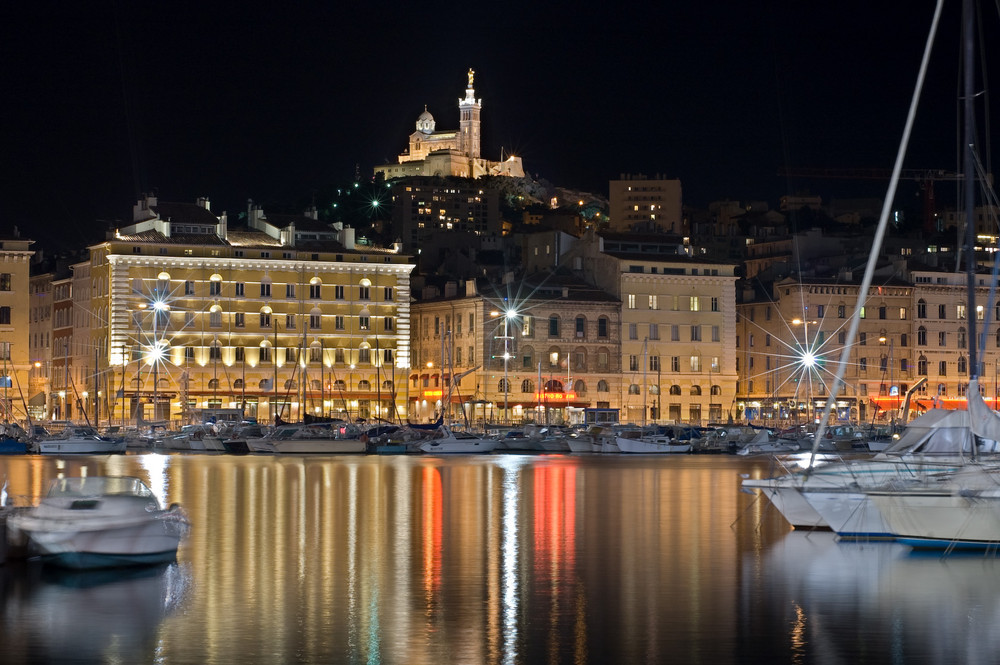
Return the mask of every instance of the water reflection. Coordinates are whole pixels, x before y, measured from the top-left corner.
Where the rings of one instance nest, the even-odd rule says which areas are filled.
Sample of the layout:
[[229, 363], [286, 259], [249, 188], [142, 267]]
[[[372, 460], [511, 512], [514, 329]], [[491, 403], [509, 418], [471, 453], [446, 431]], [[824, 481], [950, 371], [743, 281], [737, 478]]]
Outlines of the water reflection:
[[920, 659], [930, 662], [993, 663], [1000, 648], [1000, 560], [975, 554], [949, 556], [913, 554], [907, 546], [882, 542], [838, 542], [832, 533], [792, 532], [768, 549], [759, 575], [752, 557], [745, 559], [746, 581], [745, 608], [753, 629], [766, 634], [785, 633], [784, 643], [777, 642], [758, 655], [779, 658], [784, 654], [822, 653], [833, 662], [909, 662]]
[[[160, 488], [165, 503], [182, 503], [193, 526], [177, 557], [188, 588], [181, 613], [140, 609], [121, 621], [131, 636], [124, 643], [161, 663], [218, 662], [269, 663], [554, 663], [901, 662], [953, 652], [966, 662], [987, 661], [996, 652], [1000, 577], [992, 559], [918, 558], [893, 544], [837, 543], [831, 534], [793, 532], [761, 501], [739, 491], [741, 473], [760, 473], [768, 463], [724, 457], [484, 456], [438, 458], [427, 456], [323, 457], [130, 455], [62, 461], [28, 457], [0, 460], [15, 495], [41, 491], [53, 476], [128, 472]], [[0, 639], [0, 661], [50, 659], [71, 646], [71, 638], [43, 641], [55, 624], [25, 603], [60, 604], [58, 620], [93, 650], [118, 638], [72, 622], [97, 586], [78, 590], [38, 578], [35, 593], [25, 594], [28, 578], [5, 572], [3, 635], [25, 635], [13, 641]], [[137, 600], [163, 602], [162, 589], [136, 588]], [[52, 602], [36, 592], [49, 586], [65, 594]], [[100, 650], [94, 660], [113, 661]]]
[[30, 661], [56, 662], [62, 660], [77, 662], [152, 662], [155, 658], [158, 633], [162, 621], [182, 604], [186, 594], [187, 578], [184, 568], [176, 564], [116, 571], [67, 571], [42, 567], [34, 563], [18, 562], [0, 567], [0, 586], [2, 590], [2, 611], [0, 623], [4, 637], [4, 662]]

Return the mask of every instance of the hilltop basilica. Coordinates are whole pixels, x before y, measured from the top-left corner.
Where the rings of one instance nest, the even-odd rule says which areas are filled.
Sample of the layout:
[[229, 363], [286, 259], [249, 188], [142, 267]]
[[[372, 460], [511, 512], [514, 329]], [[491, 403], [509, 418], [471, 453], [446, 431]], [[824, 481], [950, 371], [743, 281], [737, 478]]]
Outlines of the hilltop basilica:
[[416, 129], [409, 137], [408, 150], [398, 156], [398, 163], [375, 166], [375, 173], [383, 173], [386, 179], [410, 176], [455, 176], [469, 178], [477, 178], [487, 175], [524, 177], [521, 157], [511, 156], [499, 163], [481, 158], [481, 127], [480, 114], [483, 100], [475, 98], [474, 81], [474, 71], [469, 69], [465, 99], [458, 99], [460, 117], [459, 130], [436, 130], [436, 121], [426, 107], [416, 121]]

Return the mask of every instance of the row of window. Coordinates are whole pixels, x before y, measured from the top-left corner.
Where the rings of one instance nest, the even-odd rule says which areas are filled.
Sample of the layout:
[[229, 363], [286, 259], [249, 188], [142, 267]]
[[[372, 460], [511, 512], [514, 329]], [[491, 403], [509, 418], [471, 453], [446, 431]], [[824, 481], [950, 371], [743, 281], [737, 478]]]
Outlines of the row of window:
[[[702, 309], [705, 298], [698, 296], [664, 296], [672, 298], [670, 311], [681, 311], [681, 304], [687, 301], [688, 311], [695, 312], [702, 311]], [[646, 295], [647, 310], [659, 310], [660, 296], [653, 294]], [[626, 305], [628, 309], [637, 309], [637, 304], [641, 296], [634, 294], [627, 294], [626, 299]], [[719, 297], [708, 297], [709, 311], [716, 312], [720, 312], [720, 302]]]
[[[298, 347], [283, 347], [285, 356], [285, 363], [298, 363], [305, 355], [305, 361], [317, 363], [322, 362], [324, 354], [324, 348], [317, 343], [313, 343], [304, 355]], [[356, 364], [371, 364], [377, 352], [381, 352], [383, 363], [389, 364], [393, 363], [394, 355], [394, 349], [372, 349], [368, 347], [362, 347], [357, 350], [357, 359]], [[259, 347], [249, 347], [258, 352], [258, 358], [260, 362], [272, 362], [274, 348], [267, 343]], [[213, 361], [222, 361], [222, 345], [215, 345], [208, 347], [208, 360]], [[345, 348], [335, 348], [334, 353], [334, 364], [347, 364], [347, 354]], [[234, 347], [235, 362], [241, 363], [246, 360], [247, 347]], [[183, 348], [183, 359], [194, 362], [196, 355], [196, 347], [189, 346]], [[133, 346], [132, 351], [132, 361], [138, 361], [144, 357], [144, 349], [140, 346]]]
[[[158, 329], [166, 329], [170, 322], [170, 314], [166, 309], [155, 312], [153, 322], [144, 322], [142, 312], [133, 313], [133, 322], [135, 327], [141, 330], [148, 329], [152, 324]], [[260, 329], [270, 329], [281, 319], [270, 311], [261, 311], [258, 315]], [[209, 312], [209, 328], [219, 328], [223, 327], [223, 311], [215, 305]], [[322, 330], [323, 314], [316, 309], [306, 317], [308, 321], [308, 328], [315, 331]], [[234, 328], [245, 328], [247, 316], [245, 312], [233, 312], [232, 319]], [[297, 329], [298, 314], [285, 314], [283, 322], [285, 330]], [[333, 315], [334, 329], [338, 331], [346, 331], [346, 324], [349, 317], [345, 315]], [[373, 325], [371, 316], [358, 316], [358, 330], [371, 330]], [[188, 330], [194, 326], [195, 312], [184, 312], [183, 328]], [[384, 331], [393, 331], [395, 327], [395, 317], [387, 316], [382, 318]]]
[[[309, 380], [308, 389], [314, 391], [350, 391], [351, 389], [345, 380], [339, 379], [327, 382], [325, 386], [320, 379]], [[373, 389], [369, 380], [362, 379], [357, 382], [355, 389], [359, 391], [369, 391]], [[266, 378], [257, 381], [257, 388], [264, 390], [271, 390], [273, 379]], [[284, 390], [296, 390], [299, 386], [298, 381], [292, 379], [284, 380]], [[223, 387], [219, 379], [213, 378], [208, 381], [208, 389], [217, 390]], [[390, 392], [394, 391], [394, 381], [385, 379], [381, 384], [381, 389]], [[233, 390], [242, 390], [246, 384], [241, 377], [233, 381], [232, 386]]]
[[[671, 356], [669, 371], [674, 372], [688, 371], [693, 372], [699, 372], [703, 371], [703, 358], [699, 355], [692, 355], [687, 358], [686, 368], [682, 371], [682, 356]], [[645, 369], [649, 371], [661, 371], [662, 367], [659, 355], [651, 355], [647, 357], [648, 366], [643, 369], [639, 355], [629, 355], [629, 371], [636, 372]], [[716, 372], [720, 371], [720, 358], [716, 356], [710, 358], [709, 371]]]
[[[438, 338], [451, 330], [451, 316], [434, 316], [432, 321], [430, 317], [424, 316], [422, 322], [424, 339]], [[534, 338], [535, 316], [522, 315], [505, 325], [515, 328], [507, 332], [513, 337], [516, 329], [521, 337]], [[548, 337], [553, 338], [561, 338], [563, 329], [562, 318], [558, 315], [551, 315], [547, 321]], [[578, 315], [573, 321], [573, 331], [577, 338], [587, 337], [588, 320], [584, 315]], [[597, 318], [597, 327], [596, 332], [598, 338], [608, 338], [610, 333], [610, 319], [605, 316]], [[463, 320], [460, 315], [456, 315], [455, 320], [456, 327], [454, 333], [461, 336]], [[471, 333], [475, 329], [475, 315], [471, 312], [468, 316], [468, 329]], [[420, 337], [419, 326], [421, 319], [414, 319], [415, 336]]]
[[[920, 356], [917, 361], [917, 376], [928, 376], [928, 361], [926, 357]], [[964, 356], [960, 356], [957, 361], [957, 370], [959, 374], [966, 374], [968, 369], [968, 361]], [[860, 357], [857, 362], [858, 371], [861, 375], [868, 372], [869, 358], [865, 357]], [[910, 361], [906, 358], [900, 358], [898, 362], [899, 371], [904, 374], [910, 372]], [[883, 355], [879, 360], [879, 372], [887, 372], [889, 368], [889, 357]], [[938, 376], [947, 376], [947, 361], [943, 360], [938, 362]], [[777, 361], [772, 365], [772, 356], [765, 356], [765, 370], [779, 369]], [[748, 359], [748, 370], [754, 370], [755, 358], [751, 355]], [[736, 370], [740, 372], [740, 359], [736, 358]]]
[[[308, 285], [308, 298], [316, 300], [322, 299], [322, 283], [313, 283]], [[209, 296], [222, 296], [222, 281], [212, 279], [209, 283]], [[272, 283], [263, 280], [259, 285], [259, 296], [265, 298], [272, 298]], [[372, 286], [358, 286], [357, 300], [371, 300]], [[292, 299], [297, 298], [297, 285], [288, 282], [285, 286], [285, 298]], [[234, 296], [241, 297], [246, 297], [246, 282], [234, 282]], [[346, 287], [342, 285], [334, 285], [334, 300], [346, 300]], [[195, 281], [189, 280], [184, 282], [184, 296], [196, 296]], [[170, 295], [169, 284], [159, 284], [153, 298], [159, 296], [165, 297]], [[393, 287], [383, 287], [383, 300], [390, 302], [394, 299]]]
[[[893, 309], [897, 315], [899, 320], [907, 320], [908, 311], [906, 307], [890, 307], [886, 305], [880, 305], [877, 309], [877, 319], [882, 320], [888, 320]], [[958, 321], [967, 319], [967, 305], [963, 303], [955, 303], [955, 317]], [[927, 319], [928, 303], [920, 299], [917, 303], [917, 319]], [[947, 304], [937, 304], [938, 319], [947, 320]], [[837, 308], [837, 318], [842, 319], [847, 318], [848, 307], [841, 303]], [[824, 318], [827, 308], [823, 305], [815, 305], [815, 318]], [[976, 309], [976, 320], [985, 320], [985, 308], [980, 304]], [[755, 307], [747, 307], [746, 314], [750, 321], [755, 321]], [[771, 320], [772, 309], [770, 306], [764, 308], [765, 320]], [[867, 308], [862, 305], [859, 316], [862, 320], [868, 318]], [[995, 320], [1000, 320], [1000, 303], [996, 307]], [[808, 316], [809, 306], [805, 306], [806, 316]], [[652, 305], [649, 309], [656, 309]]]
[[[967, 330], [963, 327], [956, 329], [956, 346], [960, 349], [967, 349]], [[917, 329], [917, 346], [928, 346], [928, 341], [927, 329], [922, 326]], [[938, 347], [947, 347], [947, 331], [937, 331]], [[815, 343], [817, 347], [823, 344], [826, 336], [825, 330], [816, 332]], [[868, 336], [866, 332], [858, 332], [858, 346], [867, 346]], [[900, 333], [899, 338], [899, 346], [908, 347], [908, 337], [907, 333]], [[837, 340], [839, 344], [844, 344], [846, 340], [846, 331], [838, 331]], [[769, 348], [772, 344], [772, 336], [769, 332], [764, 334], [764, 345]], [[883, 333], [878, 336], [878, 343], [884, 345], [888, 342], [888, 335]], [[747, 340], [749, 347], [755, 347], [755, 335], [750, 333]], [[1000, 327], [995, 334], [995, 341], [997, 348], [1000, 348]], [[736, 347], [740, 348], [740, 337], [736, 336]], [[713, 341], [719, 341], [716, 337], [717, 331], [713, 329]], [[692, 325], [692, 341], [695, 341], [695, 332]], [[672, 341], [677, 341], [677, 337], [672, 337]]]
[[[693, 342], [698, 342], [703, 341], [702, 328], [704, 326], [697, 324], [682, 327], [689, 328], [689, 339]], [[661, 339], [660, 332], [660, 324], [650, 322], [648, 330], [648, 340], [657, 340]], [[681, 332], [682, 326], [675, 324], [669, 325], [670, 337], [670, 341], [676, 342], [681, 341]], [[628, 339], [633, 340], [638, 340], [639, 336], [639, 324], [631, 322], [628, 326]], [[721, 330], [719, 325], [712, 325], [710, 328], [712, 342], [721, 342]]]

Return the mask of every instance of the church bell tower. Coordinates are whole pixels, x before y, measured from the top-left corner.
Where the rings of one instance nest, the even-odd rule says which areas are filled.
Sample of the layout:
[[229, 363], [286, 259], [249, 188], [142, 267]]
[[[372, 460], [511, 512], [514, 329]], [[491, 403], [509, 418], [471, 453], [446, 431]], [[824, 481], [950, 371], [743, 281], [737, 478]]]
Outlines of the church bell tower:
[[481, 123], [480, 119], [481, 105], [481, 99], [475, 99], [474, 80], [474, 71], [470, 68], [468, 72], [468, 82], [465, 99], [459, 99], [460, 119], [460, 150], [471, 159], [479, 159], [481, 155]]

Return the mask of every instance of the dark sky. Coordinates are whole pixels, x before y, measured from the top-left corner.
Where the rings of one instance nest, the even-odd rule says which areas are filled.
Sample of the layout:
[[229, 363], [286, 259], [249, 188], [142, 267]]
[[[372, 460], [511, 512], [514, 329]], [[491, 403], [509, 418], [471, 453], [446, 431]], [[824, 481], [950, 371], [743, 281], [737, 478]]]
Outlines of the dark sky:
[[[17, 224], [24, 235], [82, 245], [95, 240], [96, 219], [127, 218], [137, 194], [155, 188], [164, 201], [210, 196], [214, 210], [236, 212], [250, 198], [273, 205], [297, 204], [323, 188], [342, 183], [401, 152], [425, 103], [442, 129], [456, 128], [467, 68], [476, 69], [476, 94], [483, 99], [483, 156], [498, 158], [501, 149], [521, 155], [528, 170], [558, 185], [607, 194], [607, 181], [625, 172], [681, 178], [686, 201], [699, 206], [724, 197], [771, 201], [805, 184], [777, 177], [779, 167], [892, 167], [934, 6], [930, 0], [813, 2], [770, 0], [758, 2], [562, 3], [556, 8], [516, 2], [418, 3], [341, 2], [240, 4], [93, 0], [85, 3], [44, 3], [29, 10], [6, 2], [0, 10], [2, 105], [0, 109], [0, 232]], [[959, 2], [951, 2], [947, 11], [907, 167], [955, 169]], [[885, 183], [805, 182], [821, 195], [884, 192]]]

